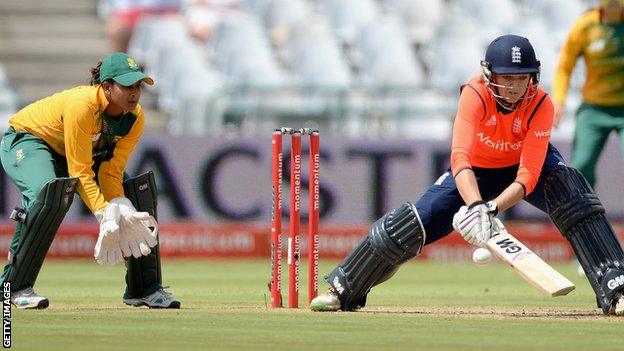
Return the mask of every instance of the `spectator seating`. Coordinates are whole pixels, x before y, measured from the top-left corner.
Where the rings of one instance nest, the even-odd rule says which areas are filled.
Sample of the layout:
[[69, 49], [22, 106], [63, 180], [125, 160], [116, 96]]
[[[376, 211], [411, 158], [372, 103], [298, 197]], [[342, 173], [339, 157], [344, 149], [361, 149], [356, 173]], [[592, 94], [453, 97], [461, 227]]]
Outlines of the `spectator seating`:
[[[333, 131], [353, 134], [370, 133], [392, 133], [420, 138], [429, 132], [435, 139], [449, 136], [459, 85], [476, 74], [485, 49], [493, 37], [508, 33], [523, 35], [531, 40], [542, 63], [542, 84], [548, 90], [551, 86], [561, 44], [572, 23], [584, 9], [589, 7], [591, 0], [224, 0], [216, 1], [186, 0], [185, 15], [174, 18], [144, 18], [138, 25], [131, 42], [130, 51], [160, 83], [156, 88], [159, 108], [171, 114], [170, 132], [218, 133], [231, 121], [242, 124], [252, 119], [252, 132], [262, 123], [269, 124], [287, 117], [314, 123], [328, 123]], [[571, 101], [577, 100], [583, 67], [576, 70], [572, 83]]]
[[15, 91], [9, 84], [4, 66], [0, 63], [0, 131], [4, 131], [8, 126], [8, 120], [18, 109], [20, 104], [18, 95]]

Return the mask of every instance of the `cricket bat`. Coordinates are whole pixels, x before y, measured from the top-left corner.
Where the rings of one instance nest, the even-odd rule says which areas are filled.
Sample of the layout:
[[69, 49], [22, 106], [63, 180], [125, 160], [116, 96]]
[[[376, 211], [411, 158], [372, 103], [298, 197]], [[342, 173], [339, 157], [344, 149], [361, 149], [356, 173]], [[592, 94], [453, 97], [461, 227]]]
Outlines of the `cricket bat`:
[[499, 228], [498, 231], [487, 243], [487, 247], [498, 257], [503, 261], [507, 263], [521, 276], [528, 282], [544, 293], [550, 296], [563, 296], [575, 289], [575, 285], [569, 280], [549, 265], [537, 255], [509, 233], [498, 219], [496, 219]]

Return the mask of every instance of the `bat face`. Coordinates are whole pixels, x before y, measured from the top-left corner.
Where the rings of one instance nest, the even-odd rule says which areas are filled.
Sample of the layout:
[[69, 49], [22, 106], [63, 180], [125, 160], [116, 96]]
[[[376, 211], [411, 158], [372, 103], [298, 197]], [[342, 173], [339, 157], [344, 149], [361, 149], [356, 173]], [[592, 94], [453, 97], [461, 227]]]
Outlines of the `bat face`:
[[503, 261], [511, 265], [514, 270], [528, 282], [544, 293], [551, 296], [560, 296], [568, 294], [575, 288], [574, 284], [554, 269], [507, 231], [501, 224], [498, 234], [492, 237], [487, 243], [488, 248]]
[[503, 233], [501, 233], [495, 237], [496, 239], [493, 244], [495, 244], [504, 254], [508, 255], [509, 259], [512, 260], [518, 256], [522, 254], [528, 254], [533, 253], [525, 247], [524, 250], [520, 243], [505, 230], [504, 236]]

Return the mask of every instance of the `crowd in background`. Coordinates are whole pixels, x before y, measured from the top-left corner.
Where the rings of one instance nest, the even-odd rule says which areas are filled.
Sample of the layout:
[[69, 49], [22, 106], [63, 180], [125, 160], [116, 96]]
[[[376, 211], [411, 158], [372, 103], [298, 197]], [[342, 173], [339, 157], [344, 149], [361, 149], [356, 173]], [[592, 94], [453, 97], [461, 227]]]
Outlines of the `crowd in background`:
[[[104, 24], [112, 50], [129, 51], [158, 82], [151, 91], [157, 98], [157, 107], [170, 116], [167, 131], [173, 134], [219, 134], [231, 126], [250, 133], [273, 124], [304, 124], [349, 135], [382, 134], [431, 139], [447, 139], [454, 114], [458, 86], [474, 74], [484, 49], [491, 38], [504, 33], [512, 33], [529, 37], [542, 63], [541, 84], [550, 91], [559, 52], [569, 28], [579, 15], [597, 2], [590, 0], [147, 0], [99, 0], [97, 12]], [[567, 103], [572, 107], [578, 105], [584, 69], [580, 63], [574, 73]], [[555, 132], [554, 138], [571, 138], [574, 124], [573, 118], [567, 118]]]

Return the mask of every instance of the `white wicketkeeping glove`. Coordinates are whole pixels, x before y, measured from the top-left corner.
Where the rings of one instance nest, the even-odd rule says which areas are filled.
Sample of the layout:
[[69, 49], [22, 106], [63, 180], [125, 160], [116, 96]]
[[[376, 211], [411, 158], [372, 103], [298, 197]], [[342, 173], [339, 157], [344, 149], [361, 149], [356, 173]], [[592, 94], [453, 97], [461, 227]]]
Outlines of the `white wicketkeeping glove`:
[[492, 201], [487, 203], [481, 202], [469, 206], [462, 206], [453, 218], [453, 228], [461, 234], [465, 240], [471, 244], [482, 247], [485, 247], [487, 242], [492, 235], [492, 221], [496, 213], [496, 204]]
[[110, 203], [104, 210], [96, 212], [95, 215], [100, 224], [99, 236], [94, 249], [94, 256], [97, 262], [102, 265], [113, 265], [123, 261], [122, 252], [120, 246], [120, 207], [116, 204]]
[[157, 234], [158, 230], [158, 225], [154, 217], [145, 212], [139, 212], [132, 204], [130, 200], [124, 197], [119, 197], [111, 200], [111, 203], [118, 204], [121, 213], [120, 226], [120, 246], [124, 257], [128, 257], [132, 256], [138, 258], [149, 254], [152, 248], [158, 244]]

